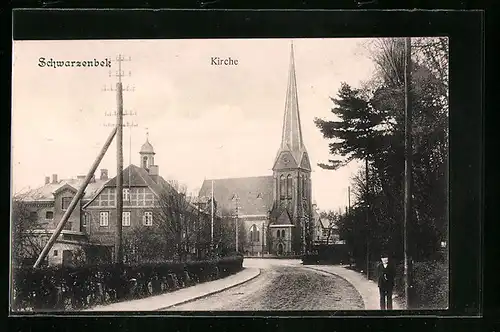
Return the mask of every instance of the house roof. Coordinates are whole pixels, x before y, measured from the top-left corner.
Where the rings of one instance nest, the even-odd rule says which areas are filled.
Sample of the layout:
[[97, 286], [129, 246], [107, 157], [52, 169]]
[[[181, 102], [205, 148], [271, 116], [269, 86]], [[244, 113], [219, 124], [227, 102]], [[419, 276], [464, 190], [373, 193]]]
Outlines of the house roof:
[[[160, 196], [160, 192], [167, 190], [174, 190], [177, 192], [179, 191], [175, 188], [162, 177], [160, 176], [157, 177], [156, 181], [153, 179], [146, 169], [137, 166], [133, 164], [131, 164], [123, 170], [123, 188], [132, 187], [149, 187], [153, 192], [156, 196]], [[94, 197], [92, 197], [92, 200], [99, 195], [103, 188], [116, 187], [116, 175], [106, 183], [99, 191], [95, 192]], [[189, 200], [191, 199], [186, 198], [191, 207], [192, 207], [196, 210], [196, 206]]]
[[[37, 188], [26, 191], [20, 194], [21, 199], [25, 201], [54, 201], [54, 195], [52, 194], [65, 186], [69, 186], [77, 190], [78, 190], [85, 180], [77, 178], [77, 179], [72, 178], [70, 179], [63, 179], [54, 184], [55, 183], [49, 183]], [[96, 192], [103, 187], [107, 180], [95, 179], [95, 182], [91, 182], [87, 185], [83, 199], [86, 200], [92, 198]]]
[[273, 176], [259, 176], [255, 177], [228, 178], [222, 179], [209, 179], [204, 181], [199, 193], [199, 199], [202, 200], [211, 196], [211, 188], [213, 180], [214, 192], [214, 196], [218, 206], [218, 211], [222, 210], [234, 212], [236, 205], [236, 196], [238, 199], [239, 215], [267, 215], [273, 204]]

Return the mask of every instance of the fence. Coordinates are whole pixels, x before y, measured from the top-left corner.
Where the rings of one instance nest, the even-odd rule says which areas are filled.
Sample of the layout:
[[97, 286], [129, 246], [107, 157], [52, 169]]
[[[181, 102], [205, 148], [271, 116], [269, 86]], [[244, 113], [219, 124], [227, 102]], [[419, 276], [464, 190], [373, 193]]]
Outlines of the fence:
[[54, 311], [76, 310], [102, 304], [145, 297], [171, 291], [199, 283], [224, 277], [242, 270], [243, 257], [237, 256], [204, 261], [199, 261], [183, 263], [169, 262], [149, 263], [133, 265], [119, 265], [113, 264], [79, 267], [67, 267], [61, 266], [49, 268], [34, 269], [30, 267], [17, 268], [13, 270], [12, 298], [12, 311]]

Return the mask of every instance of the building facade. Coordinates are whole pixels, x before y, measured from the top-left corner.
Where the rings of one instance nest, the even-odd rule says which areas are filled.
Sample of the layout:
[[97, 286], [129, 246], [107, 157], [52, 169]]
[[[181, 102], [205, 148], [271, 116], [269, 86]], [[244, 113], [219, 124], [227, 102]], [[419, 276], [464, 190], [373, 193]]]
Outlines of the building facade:
[[[48, 256], [49, 265], [61, 264], [66, 261], [71, 262], [75, 254], [81, 249], [86, 249], [85, 253], [94, 252], [98, 255], [104, 254], [110, 256], [105, 260], [110, 260], [113, 255], [117, 225], [116, 195], [120, 193], [123, 197], [122, 232], [124, 240], [134, 230], [153, 229], [160, 204], [159, 199], [164, 191], [175, 189], [159, 175], [159, 166], [154, 164], [154, 158], [155, 152], [148, 138], [139, 151], [140, 158], [139, 163], [141, 167], [131, 164], [123, 170], [123, 192], [117, 193], [116, 189], [116, 176], [108, 179], [108, 170], [102, 169], [100, 179], [93, 178], [86, 188], [84, 197], [71, 214], [60, 236], [55, 244], [51, 249]], [[22, 196], [22, 200], [30, 210], [30, 217], [37, 226], [34, 232], [44, 245], [67, 210], [74, 196], [86, 177], [80, 176], [76, 179], [58, 181], [55, 174], [51, 183], [47, 177], [44, 186], [30, 191]], [[178, 213], [189, 213], [198, 217], [199, 211], [196, 207], [188, 202], [186, 197], [185, 211]]]
[[[65, 179], [58, 179], [58, 174], [53, 174], [51, 179], [46, 176], [44, 186], [18, 194], [14, 199], [19, 201], [29, 212], [29, 218], [32, 223], [31, 229], [24, 228], [31, 235], [37, 239], [29, 242], [38, 249], [34, 250], [26, 249], [29, 252], [40, 250], [45, 244], [66, 212], [78, 189], [83, 183], [86, 176], [78, 176], [77, 178]], [[66, 262], [71, 262], [74, 254], [81, 249], [90, 245], [90, 241], [83, 218], [84, 214], [84, 207], [108, 180], [106, 169], [102, 169], [100, 178], [96, 179], [94, 175], [88, 184], [83, 197], [72, 212], [59, 237], [54, 245], [48, 253], [47, 261], [49, 265], [53, 265], [62, 264]], [[35, 257], [25, 257], [29, 260], [35, 260]], [[23, 222], [18, 220], [13, 222]]]
[[312, 203], [311, 166], [308, 154], [303, 141], [299, 110], [293, 44], [291, 50], [288, 84], [286, 92], [284, 116], [281, 141], [274, 161], [272, 165], [273, 174], [268, 176], [219, 179], [208, 179], [203, 182], [199, 195], [200, 197], [211, 197], [213, 188], [214, 199], [221, 209], [234, 212], [235, 218], [241, 227], [244, 227], [246, 236], [244, 248], [239, 249], [248, 255], [255, 255], [272, 254], [276, 255], [297, 254], [305, 252], [310, 244], [312, 217]]

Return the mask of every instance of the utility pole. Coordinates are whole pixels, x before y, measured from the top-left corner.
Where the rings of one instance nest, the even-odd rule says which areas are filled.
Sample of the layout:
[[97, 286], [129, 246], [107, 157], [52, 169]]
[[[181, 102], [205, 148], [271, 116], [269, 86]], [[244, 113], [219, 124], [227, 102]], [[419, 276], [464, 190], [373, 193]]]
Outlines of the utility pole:
[[405, 37], [405, 73], [404, 77], [405, 87], [405, 184], [404, 207], [404, 257], [405, 291], [406, 303], [407, 309], [411, 308], [411, 298], [410, 293], [412, 282], [411, 278], [412, 274], [411, 267], [411, 256], [409, 252], [408, 239], [409, 241], [409, 232], [408, 230], [411, 222], [412, 210], [411, 205], [412, 207], [412, 156], [413, 152], [412, 143], [412, 117], [411, 84], [411, 37]]
[[235, 242], [236, 252], [238, 252], [239, 246], [238, 240], [239, 240], [238, 228], [239, 210], [239, 198], [237, 194], [235, 196]]
[[348, 214], [350, 214], [351, 205], [350, 200], [351, 196], [350, 191], [350, 186], [348, 186]]
[[[115, 74], [109, 73], [110, 77], [115, 75], [118, 79], [116, 86], [117, 102], [116, 121], [116, 125], [117, 131], [116, 135], [117, 139], [117, 164], [116, 187], [116, 222], [115, 245], [115, 252], [114, 259], [115, 263], [119, 264], [123, 262], [122, 231], [123, 198], [123, 94], [122, 77], [125, 76], [121, 66], [123, 61], [130, 61], [130, 58], [126, 59], [120, 54], [115, 60], [118, 64], [118, 70]], [[126, 90], [128, 91], [128, 86]]]
[[212, 179], [211, 184], [211, 243], [210, 241], [211, 250], [215, 249], [214, 248], [214, 244], [213, 242], [214, 236], [214, 182]]
[[370, 265], [370, 246], [369, 233], [370, 235], [369, 228], [369, 213], [370, 203], [369, 196], [370, 192], [369, 181], [369, 171], [368, 160], [368, 156], [366, 156], [365, 159], [366, 184], [366, 214], [367, 240], [366, 244], [367, 248], [366, 253], [366, 268], [367, 278], [369, 279], [370, 275], [369, 272], [370, 268], [369, 263]]

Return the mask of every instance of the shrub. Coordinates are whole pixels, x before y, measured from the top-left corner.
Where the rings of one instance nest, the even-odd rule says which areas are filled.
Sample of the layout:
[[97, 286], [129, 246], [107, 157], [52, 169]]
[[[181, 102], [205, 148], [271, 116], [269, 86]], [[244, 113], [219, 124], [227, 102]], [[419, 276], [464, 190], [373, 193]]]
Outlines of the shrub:
[[[411, 294], [413, 301], [412, 306], [416, 309], [444, 309], [448, 307], [449, 280], [448, 275], [448, 268], [446, 263], [441, 261], [427, 261], [425, 262], [414, 262], [413, 267], [413, 285]], [[395, 286], [395, 290], [397, 294], [404, 298], [405, 291], [404, 276], [404, 266], [401, 264], [397, 266]]]
[[128, 299], [144, 297], [206, 281], [226, 276], [242, 269], [243, 257], [238, 256], [202, 261], [196, 261], [184, 263], [174, 262], [150, 262], [139, 264], [102, 264], [91, 266], [76, 267], [72, 266], [62, 266], [34, 269], [30, 267], [22, 267], [13, 269], [13, 289], [12, 308], [17, 311], [81, 309], [90, 306]]

